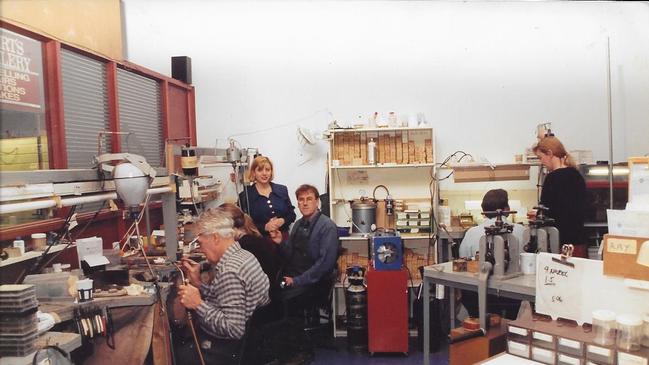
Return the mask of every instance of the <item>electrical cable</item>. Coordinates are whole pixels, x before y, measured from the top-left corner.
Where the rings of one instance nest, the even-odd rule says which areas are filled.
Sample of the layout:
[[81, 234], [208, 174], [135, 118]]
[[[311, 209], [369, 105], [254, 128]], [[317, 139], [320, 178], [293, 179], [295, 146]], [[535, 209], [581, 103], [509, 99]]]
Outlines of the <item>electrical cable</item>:
[[190, 189], [190, 197], [197, 216], [200, 216], [201, 212], [197, 206], [194, 191], [194, 177], [192, 176], [187, 176]]
[[[190, 328], [196, 349], [201, 365], [206, 365], [201, 351], [200, 345], [196, 331], [194, 325], [192, 315], [190, 310], [186, 309], [187, 318]], [[181, 267], [176, 263], [173, 264], [178, 270], [181, 276], [181, 279], [184, 285], [190, 285], [189, 280], [185, 278], [184, 273]]]
[[100, 207], [96, 210], [93, 216], [75, 236], [73, 239], [70, 233], [67, 245], [63, 249], [59, 251], [49, 259], [46, 263], [41, 266], [46, 267], [60, 255], [68, 248], [69, 248], [76, 239], [82, 236], [86, 229], [94, 222], [98, 215], [105, 206], [107, 201], [104, 201]]

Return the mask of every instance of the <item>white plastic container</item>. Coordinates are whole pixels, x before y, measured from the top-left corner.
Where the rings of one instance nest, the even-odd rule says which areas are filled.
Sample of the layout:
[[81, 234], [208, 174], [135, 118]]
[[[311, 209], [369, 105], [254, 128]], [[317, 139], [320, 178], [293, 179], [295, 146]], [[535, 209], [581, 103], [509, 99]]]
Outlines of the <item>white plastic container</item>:
[[521, 268], [523, 274], [528, 275], [536, 274], [536, 262], [537, 254], [535, 253], [530, 253], [524, 252], [520, 254], [520, 258]]
[[625, 314], [616, 316], [617, 328], [617, 336], [616, 343], [618, 348], [625, 351], [635, 351], [639, 350], [643, 331], [643, 321], [641, 317], [629, 314]]
[[21, 255], [24, 255], [25, 253], [25, 244], [24, 240], [20, 239], [17, 239], [13, 241], [13, 247], [21, 249], [20, 250]]
[[596, 310], [592, 312], [593, 323], [592, 323], [595, 336], [593, 340], [596, 344], [603, 345], [613, 345], [616, 340], [616, 316], [615, 312], [608, 310]]
[[649, 313], [648, 313], [644, 315], [643, 333], [642, 340], [641, 342], [642, 346], [647, 347], [649, 348]]
[[31, 235], [32, 243], [32, 249], [36, 251], [41, 251], [45, 249], [46, 243], [46, 234], [44, 233], [35, 233]]
[[76, 285], [79, 298], [79, 302], [83, 302], [88, 301], [93, 299], [93, 279], [83, 279], [77, 281]]

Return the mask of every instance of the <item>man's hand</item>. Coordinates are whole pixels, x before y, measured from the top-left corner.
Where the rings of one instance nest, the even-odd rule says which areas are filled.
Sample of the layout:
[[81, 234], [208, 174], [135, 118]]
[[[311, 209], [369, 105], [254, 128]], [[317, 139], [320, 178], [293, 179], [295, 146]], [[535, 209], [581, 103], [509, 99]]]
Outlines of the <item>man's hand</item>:
[[186, 277], [193, 286], [198, 287], [201, 285], [200, 274], [200, 265], [194, 261], [188, 258], [182, 258], [182, 266], [184, 270]]
[[292, 277], [290, 277], [284, 276], [286, 277], [283, 277], [285, 284], [286, 282], [286, 287], [290, 287], [293, 286], [294, 281]]
[[264, 229], [268, 232], [278, 230], [284, 225], [285, 221], [283, 218], [272, 217], [266, 224]]
[[268, 232], [271, 240], [277, 244], [280, 244], [282, 241], [282, 233], [278, 230], [273, 230]]
[[199, 307], [202, 302], [203, 302], [201, 298], [199, 290], [195, 286], [191, 285], [180, 285], [178, 293], [181, 299], [181, 303], [188, 309], [194, 310]]

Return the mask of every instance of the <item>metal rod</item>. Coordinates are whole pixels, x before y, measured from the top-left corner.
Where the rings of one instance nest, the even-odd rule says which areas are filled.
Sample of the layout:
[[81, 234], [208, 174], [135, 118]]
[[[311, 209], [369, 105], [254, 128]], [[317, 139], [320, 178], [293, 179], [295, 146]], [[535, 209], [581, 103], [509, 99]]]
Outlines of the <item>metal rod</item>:
[[[0, 205], [0, 214], [7, 214], [38, 209], [43, 209], [56, 207], [58, 202], [58, 197], [50, 197], [50, 198], [17, 203], [7, 204]], [[99, 194], [77, 197], [60, 199], [60, 206], [65, 207], [79, 204], [97, 202], [114, 199], [117, 199], [117, 195], [114, 191], [110, 193]], [[171, 187], [166, 186], [147, 190], [148, 195], [160, 194], [172, 191]]]
[[610, 53], [610, 37], [607, 37], [607, 87], [608, 109], [608, 133], [609, 155], [609, 169], [608, 173], [609, 177], [609, 195], [610, 209], [613, 209], [614, 200], [613, 193], [613, 140], [612, 133], [613, 135], [612, 114], [612, 103], [611, 80]]

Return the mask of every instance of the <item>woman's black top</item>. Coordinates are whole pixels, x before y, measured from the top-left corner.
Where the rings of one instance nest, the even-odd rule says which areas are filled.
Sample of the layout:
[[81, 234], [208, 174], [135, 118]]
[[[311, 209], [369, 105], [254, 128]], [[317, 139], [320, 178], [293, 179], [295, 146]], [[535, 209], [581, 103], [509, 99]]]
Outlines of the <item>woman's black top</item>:
[[276, 245], [265, 238], [251, 235], [243, 235], [238, 241], [241, 247], [254, 255], [259, 262], [262, 269], [267, 275], [272, 286], [276, 279], [280, 266], [280, 259], [278, 254]]
[[550, 209], [546, 215], [555, 219], [555, 225], [559, 231], [560, 239], [560, 244], [580, 244], [585, 243], [583, 228], [585, 212], [586, 187], [584, 179], [578, 170], [570, 167], [556, 169], [549, 173], [546, 177], [543, 184], [540, 203]]

